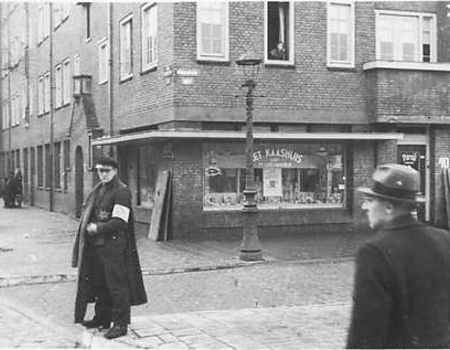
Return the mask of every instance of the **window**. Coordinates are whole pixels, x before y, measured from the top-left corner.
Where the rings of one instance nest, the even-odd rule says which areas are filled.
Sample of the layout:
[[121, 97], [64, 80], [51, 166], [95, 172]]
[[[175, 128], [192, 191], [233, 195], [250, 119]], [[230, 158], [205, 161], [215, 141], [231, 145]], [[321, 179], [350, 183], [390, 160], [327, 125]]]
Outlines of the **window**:
[[[81, 74], [81, 66], [80, 57], [79, 55], [75, 55], [74, 58], [74, 76], [82, 75]], [[74, 91], [80, 91], [79, 86], [80, 82], [78, 80], [74, 80]]]
[[29, 155], [28, 148], [24, 148], [23, 151], [23, 180], [25, 185], [27, 185], [29, 182], [29, 160]]
[[86, 28], [86, 40], [89, 40], [91, 36], [91, 4], [88, 2], [84, 2], [83, 5], [85, 9]]
[[355, 31], [354, 8], [354, 2], [332, 2], [328, 4], [328, 28], [327, 57], [327, 62], [328, 66], [347, 67], [354, 68], [354, 41]]
[[[256, 145], [253, 157], [255, 166], [254, 173], [257, 192], [256, 198], [260, 208], [274, 209], [293, 208], [328, 207], [343, 207], [345, 202], [344, 147], [340, 144], [314, 144], [310, 143], [280, 144], [261, 144]], [[240, 209], [244, 198], [243, 193], [245, 186], [245, 165], [246, 157], [239, 144], [205, 143], [203, 151], [203, 162], [205, 168], [204, 187], [204, 209]]]
[[15, 164], [14, 168], [16, 169], [20, 169], [21, 168], [20, 153], [21, 153], [19, 148], [15, 152]]
[[392, 11], [377, 11], [376, 16], [376, 56], [378, 60], [393, 61], [436, 62], [436, 14], [415, 13]]
[[202, 60], [224, 61], [228, 61], [229, 57], [228, 36], [229, 27], [228, 22], [228, 2], [204, 2], [197, 2], [197, 59]]
[[54, 181], [56, 190], [57, 189], [61, 189], [61, 143], [57, 141], [54, 145], [54, 159], [55, 169], [54, 171], [55, 177]]
[[139, 161], [138, 166], [139, 170], [138, 183], [138, 193], [137, 204], [142, 206], [149, 207], [153, 205], [154, 194], [156, 182], [156, 161], [154, 156], [157, 152], [153, 146], [144, 146], [139, 148]]
[[44, 113], [46, 113], [50, 112], [50, 92], [51, 94], [50, 87], [50, 73], [48, 72], [44, 74]]
[[265, 3], [265, 11], [266, 15], [265, 22], [265, 59], [266, 63], [283, 64], [293, 64], [294, 42], [294, 3], [290, 1], [278, 2], [270, 1]]
[[132, 76], [132, 16], [126, 18], [120, 22], [120, 55], [119, 59], [120, 73], [120, 80], [126, 79]]
[[57, 67], [56, 65], [55, 74], [55, 105], [57, 109], [63, 105], [63, 97], [62, 88], [63, 82], [62, 67], [60, 63]]
[[2, 127], [3, 129], [7, 129], [9, 126], [9, 118], [8, 107], [8, 103], [6, 102], [4, 102], [2, 108], [3, 119], [2, 120]]
[[64, 160], [63, 164], [64, 168], [63, 175], [63, 181], [64, 191], [68, 191], [68, 175], [70, 171], [70, 140], [65, 140], [64, 143]]
[[37, 146], [37, 180], [38, 186], [39, 188], [43, 188], [44, 184], [43, 179], [43, 146]]
[[52, 168], [51, 161], [50, 146], [49, 144], [45, 144], [45, 175], [45, 186], [46, 188], [50, 188], [51, 186], [51, 175]]
[[156, 4], [151, 4], [142, 8], [142, 27], [141, 44], [142, 66], [142, 70], [144, 71], [151, 68], [156, 65], [157, 61], [156, 41], [157, 35], [157, 8]]
[[63, 72], [63, 80], [62, 84], [63, 92], [63, 105], [71, 104], [70, 103], [71, 98], [70, 94], [71, 80], [70, 63], [69, 59], [65, 61], [64, 61], [62, 66]]
[[29, 124], [30, 121], [29, 118], [30, 117], [33, 115], [34, 101], [33, 88], [33, 84], [30, 83], [28, 86], [29, 90], [29, 98], [28, 102], [29, 104], [29, 113], [27, 123]]
[[38, 44], [47, 38], [49, 35], [50, 17], [49, 19], [50, 13], [49, 4], [47, 3], [43, 3], [45, 4], [40, 5], [38, 9], [38, 36], [37, 38]]
[[69, 9], [70, 3], [64, 2], [55, 2], [53, 3], [54, 17], [54, 24], [55, 28], [57, 27], [68, 17], [69, 13]]
[[98, 58], [99, 80], [99, 85], [108, 81], [108, 73], [109, 69], [108, 68], [109, 58], [108, 45], [108, 41], [107, 39], [103, 39], [99, 44]]
[[42, 76], [41, 75], [38, 79], [38, 99], [37, 103], [38, 107], [38, 115], [40, 115], [44, 114], [44, 77]]

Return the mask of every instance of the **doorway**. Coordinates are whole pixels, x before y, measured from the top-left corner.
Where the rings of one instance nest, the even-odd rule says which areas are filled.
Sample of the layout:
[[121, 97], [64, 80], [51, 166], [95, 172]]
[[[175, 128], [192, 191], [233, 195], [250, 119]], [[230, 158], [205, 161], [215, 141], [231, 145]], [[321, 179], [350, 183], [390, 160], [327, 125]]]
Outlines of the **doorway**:
[[84, 166], [82, 146], [77, 146], [75, 154], [75, 215], [78, 219], [81, 215], [84, 198]]
[[[398, 145], [398, 163], [404, 165], [409, 166], [418, 171], [419, 173], [420, 193], [426, 197], [428, 197], [427, 180], [427, 155], [426, 153], [427, 149], [426, 145]], [[427, 205], [423, 204], [418, 206], [417, 213], [419, 221], [428, 221], [429, 219], [427, 209]]]

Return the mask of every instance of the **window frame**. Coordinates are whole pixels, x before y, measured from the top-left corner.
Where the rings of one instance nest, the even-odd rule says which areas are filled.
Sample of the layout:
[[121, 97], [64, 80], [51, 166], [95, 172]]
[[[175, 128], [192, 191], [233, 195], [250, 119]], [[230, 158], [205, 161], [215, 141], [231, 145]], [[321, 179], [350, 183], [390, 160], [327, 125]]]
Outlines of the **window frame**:
[[223, 17], [223, 54], [204, 53], [202, 49], [202, 26], [203, 22], [201, 19], [201, 9], [199, 5], [207, 3], [208, 2], [196, 2], [196, 11], [197, 33], [196, 37], [197, 47], [197, 61], [202, 61], [229, 62], [229, 50], [230, 52], [229, 43], [230, 42], [229, 35], [229, 21], [229, 1], [218, 1], [224, 4]]
[[44, 115], [45, 111], [44, 110], [44, 75], [42, 75], [38, 77], [38, 97], [37, 101], [38, 111], [37, 110], [38, 116], [40, 116]]
[[62, 63], [62, 105], [65, 106], [69, 105], [71, 101], [71, 73], [70, 58], [66, 58]]
[[[286, 1], [281, 1], [289, 3], [289, 20], [290, 26], [288, 31], [289, 39], [289, 60], [276, 60], [268, 58], [269, 49], [268, 44], [268, 1], [264, 1], [264, 64], [269, 65], [294, 65], [295, 59], [295, 1], [291, 0]], [[269, 1], [272, 2], [278, 2], [276, 1]]]
[[61, 63], [55, 66], [55, 108], [59, 108], [63, 106], [63, 91], [62, 93], [63, 78], [62, 65]]
[[43, 76], [44, 84], [44, 102], [43, 100], [44, 108], [44, 113], [42, 114], [46, 114], [50, 112], [50, 97], [51, 89], [50, 76], [50, 72], [46, 72]]
[[[156, 1], [148, 4], [143, 5], [141, 9], [141, 72], [145, 72], [152, 69], [158, 65], [157, 47], [158, 37], [157, 39], [158, 33], [158, 12], [157, 14], [158, 9]], [[145, 39], [147, 38], [145, 32], [144, 19], [148, 10], [148, 17], [153, 17], [150, 15], [151, 11], [155, 11], [156, 13], [154, 16], [155, 22], [154, 27], [155, 30], [153, 38], [153, 47], [152, 54], [155, 59], [151, 62], [147, 63], [145, 59], [148, 51], [148, 46]]]
[[[108, 82], [109, 68], [108, 61], [109, 63], [109, 42], [108, 38], [104, 38], [98, 42], [98, 84], [101, 85]], [[102, 54], [106, 54], [103, 57]], [[102, 70], [104, 75], [103, 77], [102, 72]]]
[[[347, 0], [335, 0], [327, 3], [327, 67], [348, 68], [355, 68], [355, 51], [356, 33], [355, 28], [356, 24], [355, 17], [355, 1]], [[349, 47], [349, 59], [340, 61], [341, 60], [333, 60], [331, 56], [331, 7], [334, 5], [345, 5], [350, 6], [350, 18]]]
[[[134, 15], [130, 14], [125, 17], [119, 22], [119, 78], [121, 82], [129, 79], [133, 77], [133, 16]], [[124, 28], [129, 24], [129, 36], [128, 41], [129, 39], [129, 51], [128, 56], [130, 67], [128, 72], [123, 72], [122, 67], [124, 63], [123, 59], [126, 57], [123, 54], [123, 40]]]
[[[433, 63], [437, 62], [437, 47], [438, 43], [437, 36], [437, 14], [429, 12], [415, 12], [407, 11], [385, 10], [375, 10], [375, 38], [376, 50], [375, 54], [376, 60], [381, 60], [381, 47], [380, 36], [381, 16], [385, 15], [398, 17], [409, 17], [418, 18], [418, 30], [419, 36], [415, 43], [419, 47], [416, 54], [419, 56], [419, 60], [413, 61], [405, 61], [396, 59], [395, 54], [395, 48], [398, 44], [398, 42], [393, 42], [394, 47], [393, 62], [416, 62], [425, 63], [422, 58], [423, 58], [423, 17], [431, 17], [430, 32], [430, 62]], [[399, 36], [395, 32], [394, 35]]]

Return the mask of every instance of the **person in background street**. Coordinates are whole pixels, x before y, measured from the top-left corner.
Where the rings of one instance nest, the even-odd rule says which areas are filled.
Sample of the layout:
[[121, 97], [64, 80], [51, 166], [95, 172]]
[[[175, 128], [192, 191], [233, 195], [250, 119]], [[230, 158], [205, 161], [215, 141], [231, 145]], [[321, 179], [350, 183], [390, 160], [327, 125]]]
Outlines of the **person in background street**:
[[380, 165], [374, 172], [372, 188], [359, 188], [365, 198], [361, 208], [366, 211], [370, 227], [377, 231], [376, 235], [359, 249], [357, 254], [353, 296], [353, 306], [350, 325], [347, 338], [346, 348], [450, 348], [450, 236], [448, 231], [430, 227], [416, 220], [412, 214], [417, 204], [425, 202], [425, 198], [419, 195], [419, 173], [410, 167], [396, 164]]
[[22, 173], [20, 169], [16, 169], [16, 172], [14, 176], [14, 180], [15, 192], [14, 199], [15, 207], [21, 208], [20, 207], [22, 206], [23, 186], [23, 180]]
[[[127, 186], [120, 181], [117, 175], [118, 167], [116, 160], [105, 157], [99, 160], [96, 167], [100, 181], [93, 189], [86, 199], [85, 207], [80, 222], [73, 251], [72, 266], [78, 268], [78, 277], [75, 307], [75, 323], [80, 323], [87, 328], [97, 328], [110, 329], [104, 334], [105, 338], [112, 339], [127, 334], [127, 328], [130, 321], [130, 306], [143, 304], [147, 302], [147, 298], [143, 282], [134, 233], [134, 221], [131, 203], [131, 194]], [[84, 320], [88, 302], [95, 302], [95, 314], [92, 320]]]
[[4, 185], [3, 193], [4, 207], [7, 208], [14, 208], [15, 204], [15, 199], [16, 189], [14, 176], [14, 172], [10, 171], [8, 176], [9, 177], [5, 178]]

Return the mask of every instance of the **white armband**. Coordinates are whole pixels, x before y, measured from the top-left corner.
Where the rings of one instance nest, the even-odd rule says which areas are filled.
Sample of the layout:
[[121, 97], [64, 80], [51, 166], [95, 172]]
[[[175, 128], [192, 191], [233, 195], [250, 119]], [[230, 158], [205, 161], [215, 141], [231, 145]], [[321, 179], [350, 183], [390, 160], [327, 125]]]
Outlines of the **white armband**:
[[130, 212], [130, 209], [127, 207], [119, 204], [115, 204], [113, 208], [112, 215], [112, 217], [118, 218], [128, 223], [129, 216]]

